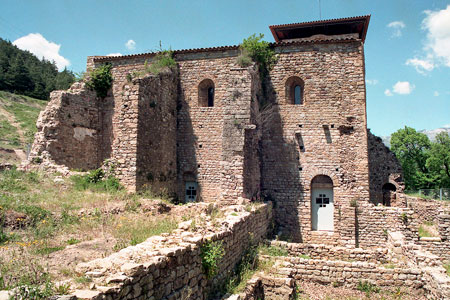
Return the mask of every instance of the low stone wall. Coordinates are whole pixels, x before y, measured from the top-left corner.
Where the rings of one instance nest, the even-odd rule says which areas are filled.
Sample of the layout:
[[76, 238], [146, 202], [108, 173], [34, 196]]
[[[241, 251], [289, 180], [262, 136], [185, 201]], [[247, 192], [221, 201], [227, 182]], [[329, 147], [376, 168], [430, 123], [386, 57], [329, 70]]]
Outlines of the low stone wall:
[[[108, 257], [77, 265], [77, 271], [93, 279], [92, 290], [78, 290], [73, 294], [79, 299], [89, 299], [93, 300], [102, 299], [110, 300], [115, 299], [205, 299], [208, 292], [216, 285], [221, 283], [238, 262], [252, 240], [257, 241], [266, 236], [271, 219], [271, 205], [262, 204], [254, 207], [251, 212], [247, 212], [242, 205], [228, 208], [228, 213], [225, 218], [216, 221], [217, 227], [213, 226], [207, 231], [195, 232], [188, 231], [190, 224], [182, 224], [179, 229], [168, 235], [155, 236], [138, 245], [126, 248]], [[221, 241], [225, 251], [225, 255], [220, 262], [217, 276], [208, 280], [202, 269], [201, 246], [208, 241]]]
[[430, 199], [416, 197], [405, 195], [406, 200], [408, 207], [413, 209], [416, 217], [421, 224], [426, 221], [436, 223], [437, 221], [437, 217], [439, 214], [439, 210], [443, 204], [441, 201]]
[[385, 248], [370, 249], [354, 248], [336, 247], [328, 245], [319, 244], [290, 243], [279, 241], [272, 241], [270, 245], [281, 247], [287, 249], [289, 253], [289, 255], [294, 256], [306, 255], [314, 259], [333, 260], [372, 262], [388, 262], [388, 250]]
[[443, 260], [445, 260], [450, 261], [450, 241], [443, 241], [439, 238], [421, 238], [421, 239], [418, 243], [421, 247], [423, 249], [439, 257]]
[[429, 252], [418, 244], [406, 241], [402, 233], [398, 232], [389, 232], [388, 247], [393, 252], [396, 257], [403, 257], [403, 260], [406, 261], [407, 265], [420, 268], [422, 273], [422, 279], [424, 283], [424, 289], [428, 291], [432, 299], [449, 299], [450, 295], [450, 279], [442, 265], [442, 258]]
[[291, 278], [278, 278], [262, 274], [257, 274], [248, 281], [245, 289], [242, 293], [233, 295], [228, 297], [222, 300], [252, 300], [267, 299], [286, 300], [295, 299], [293, 298], [295, 291], [295, 281]]
[[376, 264], [367, 262], [354, 262], [336, 261], [313, 259], [307, 259], [296, 257], [285, 257], [281, 258], [284, 262], [284, 266], [278, 269], [278, 272], [296, 280], [304, 280], [314, 282], [321, 284], [330, 284], [334, 283], [348, 287], [356, 288], [359, 282], [366, 281], [381, 287], [405, 287], [415, 289], [419, 289], [423, 287], [424, 283], [421, 277], [422, 271], [416, 268], [401, 268], [387, 269]]
[[359, 247], [364, 248], [382, 247], [386, 245], [388, 231], [398, 231], [402, 232], [406, 239], [410, 241], [418, 241], [418, 225], [417, 221], [414, 217], [414, 213], [412, 209], [404, 208], [377, 206], [364, 208], [357, 216], [358, 236]]

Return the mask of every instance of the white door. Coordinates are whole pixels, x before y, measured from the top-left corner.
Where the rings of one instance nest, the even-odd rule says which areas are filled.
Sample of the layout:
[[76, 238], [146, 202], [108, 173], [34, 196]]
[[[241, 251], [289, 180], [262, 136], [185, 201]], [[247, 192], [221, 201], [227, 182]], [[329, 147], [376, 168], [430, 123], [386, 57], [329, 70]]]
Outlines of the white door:
[[334, 212], [333, 189], [331, 188], [313, 188], [312, 193], [312, 230], [325, 231], [334, 231]]
[[195, 202], [197, 197], [197, 182], [186, 182], [185, 189], [185, 201], [186, 203], [191, 202]]

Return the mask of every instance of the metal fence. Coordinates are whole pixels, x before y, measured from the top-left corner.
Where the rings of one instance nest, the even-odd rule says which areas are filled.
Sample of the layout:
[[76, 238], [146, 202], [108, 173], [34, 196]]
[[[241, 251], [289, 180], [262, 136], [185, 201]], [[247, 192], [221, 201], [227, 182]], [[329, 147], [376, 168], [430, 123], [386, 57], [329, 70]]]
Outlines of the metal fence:
[[420, 197], [428, 198], [437, 200], [441, 200], [450, 201], [450, 188], [442, 188], [438, 189], [420, 189], [416, 191], [406, 191], [407, 194], [413, 194]]

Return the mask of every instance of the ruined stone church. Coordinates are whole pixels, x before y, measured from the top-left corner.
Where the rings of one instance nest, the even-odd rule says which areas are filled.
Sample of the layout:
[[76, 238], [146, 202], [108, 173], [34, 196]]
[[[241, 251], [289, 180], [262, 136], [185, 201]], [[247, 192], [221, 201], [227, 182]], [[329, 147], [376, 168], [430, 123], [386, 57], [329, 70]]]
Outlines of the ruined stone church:
[[[275, 218], [282, 233], [290, 236], [294, 241], [323, 242], [341, 245], [376, 245], [381, 233], [375, 237], [365, 233], [365, 218], [377, 218], [376, 214], [367, 212], [379, 203], [402, 206], [402, 199], [395, 199], [390, 192], [403, 190], [401, 170], [393, 154], [367, 128], [364, 47], [370, 16], [269, 26], [275, 40], [271, 45], [279, 59], [267, 76], [261, 78], [256, 65], [243, 68], [236, 62], [241, 50], [238, 45], [173, 51], [177, 68], [135, 78], [129, 75], [140, 71], [155, 58], [155, 53], [120, 56], [88, 56], [87, 69], [91, 70], [105, 63], [112, 64], [113, 85], [105, 98], [99, 98], [82, 83], [76, 83], [69, 90], [53, 92], [48, 106], [38, 119], [38, 130], [30, 158], [69, 168], [86, 170], [98, 168], [107, 160], [115, 166], [115, 174], [129, 191], [149, 189], [156, 193], [164, 192], [177, 197], [181, 202], [200, 201], [228, 204], [262, 199], [273, 200]], [[358, 222], [355, 217], [355, 205], [362, 211]]]

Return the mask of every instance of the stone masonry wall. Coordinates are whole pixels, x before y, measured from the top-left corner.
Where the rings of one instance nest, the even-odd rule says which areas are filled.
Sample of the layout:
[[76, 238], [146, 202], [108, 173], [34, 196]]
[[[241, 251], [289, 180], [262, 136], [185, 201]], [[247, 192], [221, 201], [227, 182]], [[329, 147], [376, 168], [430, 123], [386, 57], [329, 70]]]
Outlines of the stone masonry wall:
[[50, 161], [58, 165], [64, 165], [69, 168], [87, 170], [99, 167], [101, 163], [97, 147], [100, 130], [98, 114], [98, 102], [94, 92], [87, 90], [83, 83], [75, 83], [68, 91], [55, 91], [51, 93], [50, 100], [45, 110], [41, 112], [37, 124], [38, 131], [36, 134], [29, 158], [30, 161], [38, 157], [42, 158], [46, 161]]
[[324, 284], [330, 284], [335, 283], [354, 288], [362, 281], [367, 281], [382, 287], [405, 287], [415, 289], [419, 289], [423, 287], [424, 283], [421, 276], [422, 274], [421, 270], [417, 268], [403, 268], [387, 269], [374, 263], [364, 262], [352, 262], [312, 259], [307, 259], [296, 257], [284, 257], [285, 264], [284, 268], [280, 268], [279, 272], [300, 281], [309, 281]]
[[297, 256], [306, 255], [313, 259], [332, 260], [355, 261], [380, 263], [389, 261], [387, 256], [388, 252], [386, 248], [367, 249], [357, 248], [336, 247], [328, 245], [322, 244], [291, 243], [279, 241], [272, 241], [271, 245], [280, 247], [286, 249], [289, 253], [290, 256]]
[[439, 237], [437, 238], [421, 238], [419, 243], [423, 248], [432, 253], [438, 256], [446, 262], [450, 262], [450, 211], [440, 208], [434, 220], [438, 227]]
[[[354, 245], [354, 218], [349, 207], [351, 200], [359, 201], [362, 205], [369, 200], [369, 187], [368, 166], [363, 45], [358, 40], [344, 43], [305, 44], [301, 47], [285, 46], [276, 49], [279, 54], [279, 59], [266, 83], [268, 87], [267, 99], [273, 104], [273, 110], [263, 130], [262, 143], [262, 188], [276, 203], [276, 219], [282, 233], [294, 241], [320, 243], [326, 240], [330, 243]], [[317, 175], [327, 175], [332, 179], [334, 187], [334, 233], [311, 231], [311, 181]], [[286, 84], [291, 76], [297, 76], [304, 82], [303, 105], [288, 104]]]
[[414, 217], [414, 213], [411, 209], [379, 206], [373, 206], [359, 211], [357, 216], [358, 236], [358, 243], [361, 248], [379, 247], [385, 246], [388, 236], [388, 231], [401, 231], [408, 241], [418, 241], [418, 225], [417, 221]]
[[[77, 290], [74, 294], [80, 299], [108, 299], [204, 299], [210, 290], [224, 279], [234, 267], [239, 260], [251, 241], [257, 241], [266, 236], [271, 217], [271, 207], [264, 204], [255, 207], [251, 212], [246, 212], [243, 206], [236, 206], [227, 211], [225, 219], [218, 220], [219, 227], [213, 228], [206, 234], [202, 230], [195, 232], [184, 229], [179, 229], [169, 235], [155, 236], [138, 245], [126, 248], [105, 258], [78, 265], [77, 271], [93, 279], [95, 288], [88, 290]], [[202, 269], [202, 261], [200, 255], [200, 248], [207, 240], [222, 241], [226, 255], [220, 260], [218, 274], [215, 278], [208, 281]]]
[[[255, 72], [252, 67], [248, 68], [240, 68], [236, 63], [237, 50], [218, 53], [213, 57], [191, 54], [177, 55], [180, 75], [178, 110], [177, 142], [179, 195], [184, 196], [184, 185], [186, 181], [194, 181], [198, 182], [200, 194], [199, 201], [217, 201], [234, 202], [242, 197], [251, 198], [244, 192], [244, 158], [246, 138], [249, 144], [254, 144], [246, 129], [251, 125], [250, 112], [252, 96], [254, 91]], [[204, 80], [211, 80], [214, 84], [214, 107], [199, 106], [199, 85]]]
[[159, 193], [163, 192], [172, 195], [176, 194], [177, 165], [176, 150], [176, 118], [177, 76], [168, 70], [156, 76], [151, 76], [138, 81], [139, 89], [137, 149], [137, 189], [146, 189], [151, 188], [153, 192]]
[[437, 218], [439, 214], [439, 209], [446, 203], [436, 200], [410, 196], [405, 195], [406, 200], [408, 207], [412, 208], [418, 221], [422, 223], [426, 221], [430, 222], [437, 223]]
[[[396, 187], [396, 192], [403, 192], [404, 188], [405, 188], [402, 177], [402, 168], [395, 155], [389, 148], [385, 146], [380, 138], [374, 135], [368, 130], [369, 167], [370, 189], [370, 194], [371, 202], [376, 205], [383, 202], [383, 185], [390, 183]], [[390, 206], [398, 206], [393, 200]]]

